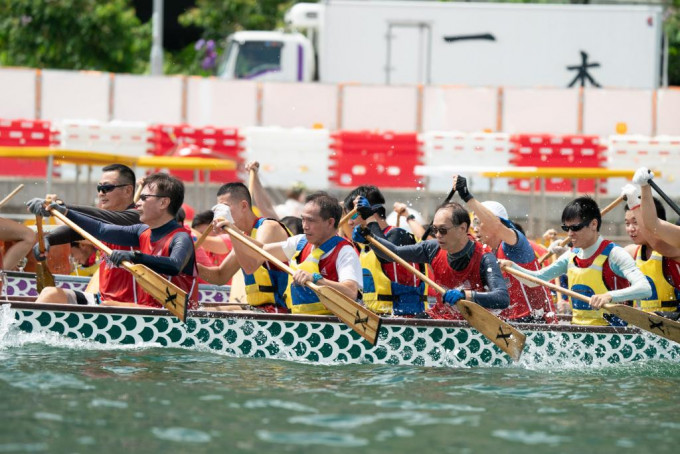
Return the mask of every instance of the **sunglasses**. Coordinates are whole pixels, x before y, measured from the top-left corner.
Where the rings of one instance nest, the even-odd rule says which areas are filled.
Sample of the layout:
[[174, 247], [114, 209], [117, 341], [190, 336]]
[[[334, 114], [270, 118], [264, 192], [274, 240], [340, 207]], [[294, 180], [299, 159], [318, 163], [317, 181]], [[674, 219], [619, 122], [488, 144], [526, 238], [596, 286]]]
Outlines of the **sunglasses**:
[[121, 184], [117, 185], [111, 184], [97, 184], [96, 188], [98, 192], [102, 192], [100, 193], [106, 194], [112, 191], [116, 188], [121, 187], [128, 186], [131, 184]]
[[575, 225], [561, 225], [562, 230], [566, 232], [572, 231], [575, 232], [582, 230], [585, 227], [589, 225], [592, 220], [587, 220]]
[[455, 227], [437, 227], [433, 225], [430, 228], [432, 235], [437, 235], [437, 233], [442, 234], [440, 235], [444, 236], [451, 230]]
[[145, 201], [149, 198], [152, 197], [161, 198], [166, 197], [170, 197], [166, 195], [154, 194], [142, 194], [138, 197], [141, 201]]

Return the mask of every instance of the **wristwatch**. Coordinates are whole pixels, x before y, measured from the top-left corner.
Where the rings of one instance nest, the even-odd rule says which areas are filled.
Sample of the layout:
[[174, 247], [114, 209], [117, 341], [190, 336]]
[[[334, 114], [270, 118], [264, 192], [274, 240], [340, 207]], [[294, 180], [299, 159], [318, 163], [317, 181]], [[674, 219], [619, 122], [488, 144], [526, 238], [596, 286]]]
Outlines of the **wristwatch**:
[[315, 284], [324, 277], [319, 273], [313, 273], [312, 278], [312, 282]]
[[415, 215], [411, 214], [409, 214], [406, 218], [407, 221], [415, 220]]

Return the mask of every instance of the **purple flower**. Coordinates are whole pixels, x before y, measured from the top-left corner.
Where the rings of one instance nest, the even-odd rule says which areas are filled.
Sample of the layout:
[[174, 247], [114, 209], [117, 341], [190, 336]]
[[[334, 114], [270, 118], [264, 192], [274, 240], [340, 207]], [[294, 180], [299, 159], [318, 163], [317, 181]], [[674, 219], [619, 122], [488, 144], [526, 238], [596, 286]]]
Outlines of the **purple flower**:
[[202, 49], [203, 48], [205, 44], [205, 40], [204, 39], [200, 39], [200, 40], [196, 42], [195, 46], [195, 50], [197, 51]]
[[214, 59], [210, 57], [205, 57], [202, 62], [202, 68], [205, 70], [211, 69], [214, 65]]
[[[21, 25], [24, 26], [25, 26], [31, 22], [32, 22], [32, 17], [30, 16], [22, 15], [21, 18]], [[214, 48], [214, 44], [213, 42], [213, 46]]]
[[206, 43], [206, 51], [210, 52], [214, 51], [215, 47], [215, 43], [214, 40], [208, 40]]

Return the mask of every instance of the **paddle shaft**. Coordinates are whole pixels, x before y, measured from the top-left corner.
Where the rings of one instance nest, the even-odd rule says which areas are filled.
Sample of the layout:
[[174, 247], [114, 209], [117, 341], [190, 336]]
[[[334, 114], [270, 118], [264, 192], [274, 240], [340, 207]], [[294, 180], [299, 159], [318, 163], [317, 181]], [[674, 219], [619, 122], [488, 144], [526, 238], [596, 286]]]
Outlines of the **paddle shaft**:
[[45, 254], [45, 249], [43, 229], [43, 217], [39, 215], [36, 215], [36, 219], [37, 239], [38, 241], [40, 254], [43, 255]]
[[139, 201], [143, 187], [144, 186], [142, 182], [141, 184], [138, 184], [138, 185], [133, 196], [133, 203], [137, 203]]
[[211, 224], [207, 226], [207, 227], [201, 235], [197, 240], [194, 245], [194, 248], [197, 249], [200, 247], [209, 235], [211, 230], [212, 230], [212, 224]]
[[272, 263], [284, 271], [292, 276], [295, 271], [290, 267], [270, 253], [252, 242], [242, 233], [230, 226], [225, 225], [221, 228], [229, 233], [232, 238], [236, 238], [237, 240], [265, 258]]
[[680, 215], [680, 208], [661, 188], [652, 180], [647, 181], [651, 187], [657, 192], [676, 213], [676, 214]]
[[366, 238], [369, 242], [372, 245], [387, 255], [393, 260], [403, 266], [420, 279], [425, 282], [433, 288], [435, 288], [439, 293], [444, 294], [446, 290], [433, 281], [420, 271], [411, 264], [407, 262], [403, 259], [391, 251], [371, 236], [367, 236]]
[[[618, 197], [601, 211], [601, 216], [605, 215], [615, 208], [617, 206], [624, 200], [624, 196], [622, 194]], [[538, 263], [540, 264], [554, 255], [554, 253], [549, 251], [538, 259]], [[570, 239], [567, 235], [559, 244], [562, 247], [566, 246], [569, 243]]]
[[350, 219], [357, 213], [357, 209], [356, 207], [353, 209], [340, 219], [339, 224], [339, 226], [342, 226], [344, 224]]
[[[88, 240], [96, 247], [101, 250], [108, 255], [111, 255], [112, 251], [108, 246], [86, 231], [72, 221], [59, 211], [55, 209], [50, 209], [51, 214], [63, 222], [79, 234], [84, 238]], [[129, 263], [128, 261], [123, 263]]]
[[24, 188], [24, 184], [21, 184], [16, 188], [8, 195], [0, 201], [0, 207], [4, 206], [10, 200], [20, 191]]
[[557, 292], [559, 292], [576, 299], [578, 299], [587, 303], [590, 303], [590, 298], [586, 296], [565, 288], [559, 286], [547, 281], [542, 280], [513, 268], [505, 268], [504, 271], [517, 277], [529, 281], [533, 282], [546, 287]]

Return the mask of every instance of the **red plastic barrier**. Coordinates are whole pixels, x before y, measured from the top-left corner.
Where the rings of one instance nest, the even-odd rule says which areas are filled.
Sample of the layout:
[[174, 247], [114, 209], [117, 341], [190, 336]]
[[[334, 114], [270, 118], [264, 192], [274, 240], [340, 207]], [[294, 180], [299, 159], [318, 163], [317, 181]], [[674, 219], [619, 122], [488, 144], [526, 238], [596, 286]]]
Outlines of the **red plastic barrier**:
[[330, 181], [335, 185], [341, 187], [352, 187], [368, 184], [388, 188], [415, 188], [420, 186], [421, 182], [414, 172], [414, 167], [423, 163], [421, 148], [416, 133], [381, 133], [346, 131], [340, 131], [332, 135], [333, 141], [331, 147], [334, 151], [330, 158]]
[[[42, 120], [0, 119], [0, 146], [11, 147], [49, 147], [55, 143], [54, 136], [51, 130], [51, 122]], [[34, 177], [45, 178], [47, 170], [47, 162], [40, 160], [26, 160], [18, 158], [0, 158], [0, 175], [23, 177]]]
[[[186, 125], [153, 125], [148, 128], [151, 133], [151, 154], [162, 156], [180, 156], [184, 154], [178, 152], [181, 147], [192, 146], [192, 152], [188, 155], [193, 156], [216, 158], [227, 158], [236, 160], [239, 164], [243, 163], [242, 152], [242, 139], [238, 134], [238, 128], [221, 128], [209, 127], [197, 128]], [[210, 171], [210, 181], [217, 183], [240, 181], [237, 171]], [[172, 171], [172, 174], [185, 181], [194, 182], [194, 171]], [[206, 154], [196, 150], [198, 149], [207, 149]], [[204, 176], [202, 171], [198, 177], [203, 181]]]
[[[587, 136], [571, 135], [561, 136], [526, 134], [511, 136], [511, 140], [515, 145], [511, 150], [510, 164], [520, 167], [543, 167], [552, 168], [556, 167], [583, 168], [603, 168], [606, 161], [605, 151], [606, 147], [600, 144], [600, 139], [596, 136]], [[547, 192], [569, 192], [573, 191], [572, 179], [552, 178], [545, 181], [545, 188]], [[576, 192], [591, 193], [595, 192], [595, 179], [578, 179], [576, 183]], [[508, 184], [519, 191], [530, 191], [530, 183], [528, 179], [511, 179]], [[606, 192], [606, 179], [600, 179], [600, 192]], [[535, 190], [540, 190], [540, 180], [536, 179]]]

